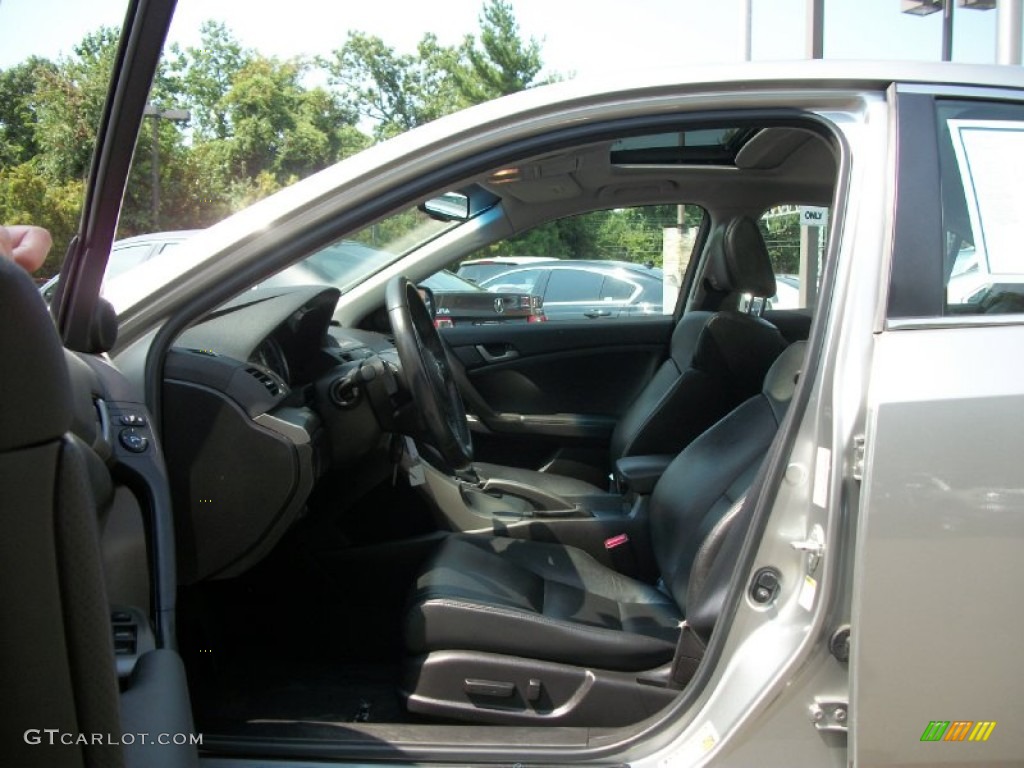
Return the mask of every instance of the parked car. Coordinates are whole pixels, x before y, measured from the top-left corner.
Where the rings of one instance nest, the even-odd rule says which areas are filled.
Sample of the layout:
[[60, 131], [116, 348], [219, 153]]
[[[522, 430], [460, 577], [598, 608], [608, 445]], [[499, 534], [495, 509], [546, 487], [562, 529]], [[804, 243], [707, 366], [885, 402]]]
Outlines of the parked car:
[[550, 320], [612, 318], [628, 316], [663, 314], [663, 274], [661, 269], [629, 262], [590, 260], [559, 260], [538, 262], [508, 270], [480, 281], [481, 287], [493, 292], [524, 291], [540, 295], [543, 299], [546, 314]]
[[446, 269], [420, 280], [418, 286], [431, 289], [434, 307], [428, 307], [434, 314], [436, 328], [447, 328], [469, 324], [512, 323], [518, 322], [531, 323], [543, 322], [547, 320], [541, 297], [528, 291], [488, 291]]
[[496, 256], [467, 260], [462, 262], [459, 266], [456, 274], [463, 278], [478, 284], [489, 278], [507, 271], [513, 267], [552, 260], [548, 257], [524, 256]]
[[[452, 115], [370, 148], [197, 234], [173, 260], [150, 260], [105, 286], [117, 320], [97, 298], [150, 85], [171, 12], [155, 2], [131, 4], [82, 220], [55, 326], [27, 276], [0, 259], [0, 466], [1, 562], [0, 746], [4, 765], [182, 765], [213, 764], [315, 763], [717, 765], [1013, 765], [1024, 752], [1020, 601], [1024, 510], [1019, 456], [1024, 455], [1024, 313], [1010, 301], [947, 308], [948, 243], [969, 242], [1001, 273], [1021, 266], [1018, 184], [1024, 172], [1024, 74], [1018, 68], [777, 62], [541, 87]], [[700, 205], [707, 215], [683, 292], [686, 312], [611, 323], [455, 326], [441, 339], [414, 283], [504, 238], [574, 212], [651, 203]], [[775, 284], [755, 222], [764, 208], [795, 200], [831, 207], [830, 241], [806, 339], [789, 348], [768, 324], [734, 311], [743, 292], [769, 299]], [[340, 286], [267, 284], [271, 274], [378, 226], [386, 260], [368, 259]], [[687, 443], [676, 452], [632, 447], [637, 433], [656, 445]]]
[[[114, 242], [104, 276], [104, 281], [114, 278], [149, 260], [171, 252], [201, 230], [181, 230], [134, 236]], [[40, 288], [40, 292], [48, 304], [51, 302], [59, 282], [59, 274], [45, 282]]]

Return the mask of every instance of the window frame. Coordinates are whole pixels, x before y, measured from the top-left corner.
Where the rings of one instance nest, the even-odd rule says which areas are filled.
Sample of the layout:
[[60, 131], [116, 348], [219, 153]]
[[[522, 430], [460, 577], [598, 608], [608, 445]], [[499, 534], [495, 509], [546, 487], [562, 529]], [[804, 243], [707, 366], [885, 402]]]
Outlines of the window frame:
[[938, 112], [941, 101], [976, 101], [981, 108], [986, 104], [1018, 105], [1024, 110], [1024, 93], [1007, 89], [975, 87], [900, 85], [896, 89], [896, 148], [897, 162], [896, 201], [893, 219], [892, 251], [886, 308], [885, 330], [908, 330], [920, 328], [950, 328], [980, 326], [1018, 325], [1024, 323], [1024, 313], [976, 314], [946, 314], [946, 281], [944, 271], [944, 232], [939, 144], [940, 129]]

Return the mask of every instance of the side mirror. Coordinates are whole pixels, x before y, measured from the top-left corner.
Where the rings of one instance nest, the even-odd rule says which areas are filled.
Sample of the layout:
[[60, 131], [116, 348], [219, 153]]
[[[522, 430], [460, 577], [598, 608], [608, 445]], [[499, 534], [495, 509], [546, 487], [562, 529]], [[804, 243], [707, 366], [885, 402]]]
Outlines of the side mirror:
[[457, 192], [449, 192], [427, 200], [419, 206], [420, 210], [435, 219], [442, 221], [464, 221], [468, 219], [470, 214], [470, 200], [467, 195]]

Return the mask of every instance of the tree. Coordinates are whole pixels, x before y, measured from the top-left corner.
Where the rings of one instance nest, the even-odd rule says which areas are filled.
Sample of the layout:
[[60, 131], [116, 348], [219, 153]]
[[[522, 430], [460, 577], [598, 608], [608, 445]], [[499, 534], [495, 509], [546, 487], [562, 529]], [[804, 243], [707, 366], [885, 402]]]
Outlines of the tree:
[[223, 100], [231, 88], [233, 80], [253, 59], [255, 54], [252, 50], [244, 48], [223, 23], [209, 20], [200, 25], [200, 46], [183, 49], [175, 43], [170, 49], [174, 57], [169, 68], [181, 106], [191, 110], [194, 136], [197, 140], [224, 139], [230, 135], [231, 127]]
[[517, 92], [539, 84], [536, 79], [542, 68], [541, 45], [535, 38], [523, 41], [511, 4], [505, 0], [488, 0], [480, 16], [480, 37], [478, 42], [470, 35], [463, 44], [461, 61], [453, 71], [455, 83], [465, 105], [475, 104]]
[[53, 183], [40, 169], [40, 163], [35, 160], [30, 160], [17, 166], [0, 168], [0, 222], [13, 223], [30, 223], [45, 227], [52, 234], [54, 245], [38, 274], [45, 277], [54, 274], [58, 271], [71, 239], [78, 228], [84, 191], [84, 182], [80, 179], [72, 179], [59, 184]]
[[447, 53], [430, 34], [420, 43], [420, 56], [400, 55], [380, 38], [359, 32], [350, 32], [344, 45], [333, 52], [333, 59], [319, 59], [319, 64], [328, 71], [330, 84], [340, 87], [345, 103], [360, 115], [373, 123], [375, 138], [382, 139], [397, 135], [443, 114], [434, 110], [442, 101], [439, 94], [446, 75], [436, 64], [445, 60]]
[[45, 77], [52, 75], [55, 69], [54, 64], [46, 59], [33, 57], [0, 73], [0, 166], [13, 166], [27, 161], [40, 153], [35, 134], [37, 119], [37, 84]]
[[102, 27], [95, 32], [87, 34], [73, 50], [73, 54], [58, 61], [54, 68], [44, 67], [37, 71], [41, 74], [36, 91], [36, 114], [35, 141], [41, 169], [55, 182], [73, 178], [84, 179], [89, 171], [98, 127], [102, 113], [118, 44], [119, 33], [114, 27]]
[[282, 61], [257, 55], [234, 77], [231, 87], [222, 100], [233, 128], [224, 152], [233, 178], [254, 178], [262, 172], [268, 172], [282, 185], [326, 167], [337, 160], [346, 149], [352, 150], [358, 141], [350, 129], [356, 115], [344, 108], [337, 96], [321, 88], [305, 89], [300, 82], [308, 65], [300, 60]]
[[331, 85], [339, 87], [347, 104], [361, 116], [374, 124], [374, 135], [379, 139], [393, 136], [457, 110], [537, 85], [537, 77], [542, 68], [541, 44], [533, 38], [525, 42], [519, 38], [519, 27], [510, 4], [504, 0], [488, 0], [480, 17], [480, 38], [469, 35], [457, 46], [442, 46], [433, 34], [424, 35], [414, 55], [400, 54], [378, 37], [351, 31], [343, 46], [333, 52], [332, 57], [318, 62], [328, 72]]

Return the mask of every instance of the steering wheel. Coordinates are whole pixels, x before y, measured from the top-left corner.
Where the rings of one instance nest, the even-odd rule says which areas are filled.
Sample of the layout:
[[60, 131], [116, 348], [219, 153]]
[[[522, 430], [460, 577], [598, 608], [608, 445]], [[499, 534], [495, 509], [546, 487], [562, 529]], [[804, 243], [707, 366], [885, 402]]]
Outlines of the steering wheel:
[[399, 276], [389, 281], [386, 290], [386, 305], [404, 378], [427, 430], [429, 440], [456, 474], [471, 470], [473, 451], [465, 407], [452, 375], [445, 346], [416, 286], [405, 277]]

